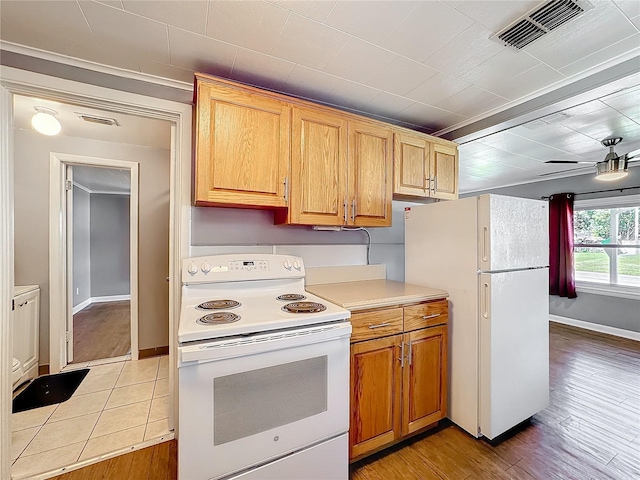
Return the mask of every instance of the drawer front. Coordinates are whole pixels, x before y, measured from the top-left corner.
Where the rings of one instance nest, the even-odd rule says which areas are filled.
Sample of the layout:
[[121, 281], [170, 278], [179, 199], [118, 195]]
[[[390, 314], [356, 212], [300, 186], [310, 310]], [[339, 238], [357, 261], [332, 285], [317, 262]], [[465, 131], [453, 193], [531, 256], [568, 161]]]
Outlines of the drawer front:
[[448, 301], [445, 299], [404, 307], [404, 331], [411, 331], [431, 326], [444, 324], [448, 322]]
[[393, 308], [381, 310], [359, 313], [353, 313], [350, 320], [352, 325], [352, 330], [351, 343], [364, 340], [382, 337], [399, 333], [402, 333], [403, 325], [403, 308]]

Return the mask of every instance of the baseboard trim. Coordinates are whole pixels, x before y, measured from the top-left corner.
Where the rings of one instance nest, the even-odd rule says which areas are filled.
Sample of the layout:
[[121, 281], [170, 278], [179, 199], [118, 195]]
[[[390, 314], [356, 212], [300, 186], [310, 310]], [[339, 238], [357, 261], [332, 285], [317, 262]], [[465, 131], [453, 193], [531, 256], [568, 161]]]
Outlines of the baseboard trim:
[[126, 295], [119, 295], [107, 296], [91, 297], [91, 303], [97, 303], [110, 302], [123, 301], [130, 300], [132, 295], [128, 294]]
[[150, 357], [164, 355], [169, 355], [169, 346], [165, 346], [163, 347], [159, 347], [147, 349], [139, 350], [139, 359], [149, 358]]
[[49, 373], [49, 365], [39, 365], [38, 368], [38, 376], [44, 375], [48, 375]]
[[79, 304], [73, 308], [72, 313], [74, 315], [79, 312], [86, 308], [90, 305], [94, 303], [99, 303], [112, 302], [132, 300], [130, 295], [115, 295], [112, 296], [91, 297]]
[[609, 326], [597, 324], [561, 316], [553, 315], [549, 315], [549, 320], [553, 322], [572, 326], [583, 329], [605, 334], [637, 341], [640, 341], [640, 332], [631, 331]]
[[91, 304], [91, 299], [90, 297], [73, 308], [72, 313], [74, 315], [87, 307]]

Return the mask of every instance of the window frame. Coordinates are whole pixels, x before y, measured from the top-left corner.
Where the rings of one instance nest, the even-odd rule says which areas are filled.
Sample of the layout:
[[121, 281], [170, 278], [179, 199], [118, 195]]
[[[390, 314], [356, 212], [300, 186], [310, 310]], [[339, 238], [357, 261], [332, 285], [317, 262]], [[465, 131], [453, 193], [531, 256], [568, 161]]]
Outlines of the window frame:
[[[576, 280], [576, 292], [582, 293], [602, 295], [632, 299], [640, 299], [640, 288], [628, 285], [617, 285], [609, 283], [588, 282]], [[574, 200], [574, 211], [597, 209], [608, 209], [624, 207], [630, 204], [640, 205], [640, 194], [601, 198], [578, 200]], [[574, 277], [576, 271], [574, 263]], [[574, 253], [576, 248], [574, 244]]]

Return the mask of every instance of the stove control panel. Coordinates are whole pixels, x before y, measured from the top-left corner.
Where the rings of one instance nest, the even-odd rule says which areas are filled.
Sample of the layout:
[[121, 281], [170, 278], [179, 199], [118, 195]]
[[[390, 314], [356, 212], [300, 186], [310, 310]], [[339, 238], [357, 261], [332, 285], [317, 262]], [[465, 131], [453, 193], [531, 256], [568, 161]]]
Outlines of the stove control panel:
[[263, 279], [292, 278], [301, 278], [305, 276], [303, 260], [299, 257], [286, 255], [266, 254], [231, 254], [229, 255], [218, 255], [185, 259], [183, 263], [182, 281], [186, 284], [227, 282]]

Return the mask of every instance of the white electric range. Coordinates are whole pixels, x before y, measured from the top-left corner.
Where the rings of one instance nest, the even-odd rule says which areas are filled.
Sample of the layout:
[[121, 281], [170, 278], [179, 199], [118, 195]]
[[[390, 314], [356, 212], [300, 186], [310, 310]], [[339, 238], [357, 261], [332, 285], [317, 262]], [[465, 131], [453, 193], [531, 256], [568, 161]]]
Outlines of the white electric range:
[[234, 254], [185, 259], [183, 266], [182, 307], [178, 333], [179, 345], [179, 415], [178, 470], [180, 480], [219, 479], [346, 480], [348, 476], [349, 364], [350, 312], [304, 291], [304, 264], [300, 257], [260, 254]]

